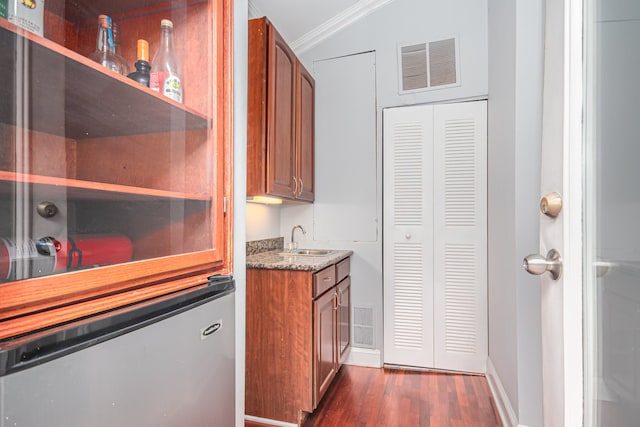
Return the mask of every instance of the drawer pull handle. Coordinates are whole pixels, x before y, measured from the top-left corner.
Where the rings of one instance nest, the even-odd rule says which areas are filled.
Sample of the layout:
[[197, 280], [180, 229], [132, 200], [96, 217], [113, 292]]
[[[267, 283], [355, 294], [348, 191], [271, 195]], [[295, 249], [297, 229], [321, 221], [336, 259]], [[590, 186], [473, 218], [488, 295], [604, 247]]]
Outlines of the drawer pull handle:
[[331, 278], [330, 277], [327, 277], [323, 278], [324, 283], [325, 282], [327, 282], [331, 281]]

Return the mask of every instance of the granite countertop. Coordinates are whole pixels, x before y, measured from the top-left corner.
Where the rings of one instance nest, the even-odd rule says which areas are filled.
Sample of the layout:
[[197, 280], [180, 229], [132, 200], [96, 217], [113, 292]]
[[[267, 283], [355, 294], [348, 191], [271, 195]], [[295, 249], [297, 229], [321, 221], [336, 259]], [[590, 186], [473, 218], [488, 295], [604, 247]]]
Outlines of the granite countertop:
[[246, 267], [250, 269], [270, 269], [289, 270], [318, 271], [324, 268], [352, 255], [354, 251], [348, 250], [335, 250], [329, 254], [321, 256], [285, 256], [281, 255], [282, 249], [269, 251], [247, 256], [246, 261]]

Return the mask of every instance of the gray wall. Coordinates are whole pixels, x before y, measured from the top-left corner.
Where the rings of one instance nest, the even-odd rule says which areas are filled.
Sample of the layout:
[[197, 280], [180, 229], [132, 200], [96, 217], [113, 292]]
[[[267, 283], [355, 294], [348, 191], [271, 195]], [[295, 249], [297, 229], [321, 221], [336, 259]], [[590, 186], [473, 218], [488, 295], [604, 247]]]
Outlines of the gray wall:
[[540, 306], [539, 278], [527, 275], [521, 268], [522, 257], [538, 250], [539, 213], [538, 208], [539, 198], [543, 55], [543, 1], [489, 0], [489, 177], [489, 225], [488, 256], [489, 314], [489, 358], [506, 395], [507, 402], [520, 425], [542, 426]]
[[[378, 114], [381, 118], [381, 109], [387, 107], [487, 96], [487, 0], [453, 0], [444, 2], [436, 0], [395, 0], [386, 6], [354, 23], [306, 52], [298, 53], [302, 62], [311, 72], [315, 61], [369, 51], [376, 51], [376, 82]], [[397, 44], [402, 43], [421, 42], [453, 36], [457, 36], [460, 44], [461, 86], [457, 87], [403, 95], [398, 95]], [[280, 215], [281, 206], [254, 207], [249, 204], [247, 208], [247, 239], [254, 240], [283, 235], [287, 230], [279, 230], [272, 217]]]
[[[305, 65], [311, 70], [314, 61], [368, 51], [376, 51], [377, 97], [379, 107], [398, 106], [482, 96], [487, 95], [487, 0], [395, 0], [342, 30], [311, 49], [298, 55]], [[416, 43], [442, 39], [457, 35], [459, 44], [460, 54], [461, 86], [453, 88], [439, 89], [410, 94], [398, 95], [398, 73], [397, 50], [399, 44]]]
[[[357, 260], [352, 265], [352, 305], [357, 306], [368, 306], [374, 309], [376, 350], [382, 351], [383, 324], [381, 255], [382, 251], [382, 143], [382, 110], [387, 107], [486, 97], [488, 92], [487, 63], [487, 1], [469, 0], [454, 0], [445, 2], [438, 0], [395, 0], [342, 30], [306, 52], [299, 54], [301, 60], [309, 70], [314, 70], [314, 62], [342, 56], [371, 51], [375, 51], [375, 83], [377, 135], [375, 143], [378, 155], [376, 160], [364, 165], [356, 155], [350, 163], [359, 168], [368, 168], [376, 178], [378, 206], [378, 240], [367, 242], [309, 242], [310, 236], [300, 236], [301, 244], [312, 247], [321, 244], [333, 247], [343, 245], [357, 253]], [[460, 50], [461, 86], [402, 95], [398, 93], [398, 73], [397, 50], [399, 44], [437, 40], [453, 35], [457, 36]], [[281, 208], [281, 232], [285, 237], [295, 223], [313, 223], [314, 206], [288, 206]], [[331, 165], [316, 163], [316, 174], [326, 174], [332, 171]]]

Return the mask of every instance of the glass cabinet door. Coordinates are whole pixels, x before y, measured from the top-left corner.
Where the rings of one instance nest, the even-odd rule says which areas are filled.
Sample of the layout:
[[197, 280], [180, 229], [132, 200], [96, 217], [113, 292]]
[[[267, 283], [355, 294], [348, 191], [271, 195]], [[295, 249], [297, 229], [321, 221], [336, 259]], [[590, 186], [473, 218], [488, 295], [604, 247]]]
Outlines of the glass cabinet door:
[[[149, 293], [146, 297], [174, 290], [168, 283], [180, 277], [183, 288], [216, 271], [228, 270], [225, 247], [230, 227], [224, 215], [228, 138], [224, 87], [227, 36], [228, 0], [179, 0], [170, 2], [147, 0], [34, 0], [9, 2], [8, 8], [0, 8], [0, 120], [0, 321], [110, 295], [121, 295], [146, 286], [162, 284], [163, 288]], [[171, 30], [173, 62], [164, 66], [153, 59], [161, 48], [161, 31]], [[114, 54], [135, 76], [94, 61], [96, 50]], [[181, 92], [181, 99], [163, 91], [162, 85]], [[151, 80], [150, 88], [140, 74]], [[159, 91], [152, 89], [159, 82]]]

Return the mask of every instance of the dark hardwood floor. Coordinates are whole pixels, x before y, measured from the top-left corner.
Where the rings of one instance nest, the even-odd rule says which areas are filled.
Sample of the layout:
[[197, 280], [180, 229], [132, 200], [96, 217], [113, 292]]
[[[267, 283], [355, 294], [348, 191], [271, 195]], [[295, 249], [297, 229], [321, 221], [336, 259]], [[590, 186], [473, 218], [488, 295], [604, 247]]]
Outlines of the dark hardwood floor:
[[[420, 426], [439, 427], [492, 427], [501, 426], [489, 388], [487, 380], [482, 376], [403, 370], [369, 368], [344, 365], [316, 411], [304, 422], [303, 427], [355, 426], [360, 427], [416, 427]], [[246, 427], [258, 425], [251, 423], [245, 423]]]

